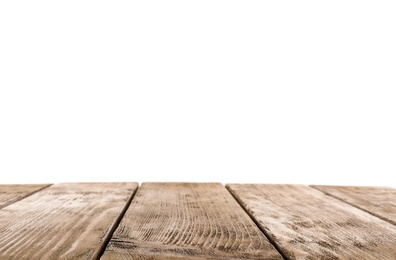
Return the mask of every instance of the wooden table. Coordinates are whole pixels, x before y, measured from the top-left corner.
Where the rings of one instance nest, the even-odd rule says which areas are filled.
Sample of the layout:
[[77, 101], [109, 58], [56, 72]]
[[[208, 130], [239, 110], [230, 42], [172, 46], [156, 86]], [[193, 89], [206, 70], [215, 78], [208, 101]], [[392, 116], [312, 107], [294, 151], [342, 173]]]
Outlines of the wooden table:
[[172, 259], [396, 259], [396, 190], [384, 187], [359, 187], [247, 184], [195, 183], [143, 183], [139, 188], [137, 183], [62, 183], [53, 185], [0, 185], [0, 259]]

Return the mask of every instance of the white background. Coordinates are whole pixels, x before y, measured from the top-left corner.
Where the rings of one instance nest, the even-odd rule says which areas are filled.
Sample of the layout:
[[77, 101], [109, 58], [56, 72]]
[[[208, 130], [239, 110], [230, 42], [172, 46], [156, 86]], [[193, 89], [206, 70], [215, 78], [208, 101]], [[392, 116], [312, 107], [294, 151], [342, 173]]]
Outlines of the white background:
[[0, 183], [26, 183], [80, 181], [187, 181], [375, 185], [396, 186], [396, 80], [396, 5], [394, 1], [184, 1], [0, 1]]

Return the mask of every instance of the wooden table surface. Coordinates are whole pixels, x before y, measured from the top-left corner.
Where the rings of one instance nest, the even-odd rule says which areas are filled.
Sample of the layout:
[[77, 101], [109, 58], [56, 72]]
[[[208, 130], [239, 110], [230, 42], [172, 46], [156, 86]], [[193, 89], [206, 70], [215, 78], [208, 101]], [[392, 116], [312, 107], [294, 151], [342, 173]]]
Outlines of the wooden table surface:
[[384, 187], [322, 186], [255, 184], [185, 183], [132, 183], [62, 183], [60, 184], [0, 185], [0, 259], [201, 259], [396, 259], [396, 189]]

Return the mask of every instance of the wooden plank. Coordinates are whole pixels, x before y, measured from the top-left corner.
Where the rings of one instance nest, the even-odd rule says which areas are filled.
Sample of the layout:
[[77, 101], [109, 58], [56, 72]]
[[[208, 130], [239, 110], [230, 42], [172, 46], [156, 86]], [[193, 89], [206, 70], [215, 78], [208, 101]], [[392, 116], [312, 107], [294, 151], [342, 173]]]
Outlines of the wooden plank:
[[49, 184], [1, 184], [0, 187], [0, 209], [5, 207], [30, 195], [36, 192], [49, 186], [51, 185]]
[[232, 259], [282, 259], [280, 255], [254, 223], [222, 185], [218, 183], [143, 183], [139, 189], [123, 219], [114, 234], [102, 258], [103, 259]]
[[254, 184], [228, 184], [227, 186], [230, 191], [251, 216], [255, 218], [257, 223], [287, 259], [392, 259], [396, 259], [396, 227], [382, 220], [312, 188], [302, 185], [276, 185]]
[[310, 186], [322, 191], [329, 196], [332, 196], [345, 202], [361, 209], [367, 212], [393, 224], [396, 225], [396, 190], [388, 187], [375, 187], [353, 186], [332, 186], [314, 185]]
[[132, 194], [137, 187], [137, 183], [64, 183], [51, 186], [7, 207], [0, 210], [0, 259], [97, 259], [115, 228], [116, 222], [130, 200]]

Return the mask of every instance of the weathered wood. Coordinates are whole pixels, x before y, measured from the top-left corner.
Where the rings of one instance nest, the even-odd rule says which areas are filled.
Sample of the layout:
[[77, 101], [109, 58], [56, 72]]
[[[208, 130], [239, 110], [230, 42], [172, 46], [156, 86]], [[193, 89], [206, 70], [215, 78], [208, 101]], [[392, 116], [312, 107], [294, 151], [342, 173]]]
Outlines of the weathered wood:
[[98, 258], [112, 230], [118, 217], [126, 207], [127, 203], [130, 199], [133, 192], [137, 187], [137, 183], [64, 183], [51, 186], [7, 207], [0, 210], [0, 259], [89, 259]]
[[302, 185], [275, 185], [253, 184], [228, 184], [227, 187], [244, 208], [255, 218], [257, 223], [287, 259], [396, 259], [396, 227], [389, 223], [327, 195], [315, 189]]
[[123, 219], [114, 234], [104, 254], [101, 259], [245, 259], [282, 259], [280, 255], [270, 243], [259, 229], [228, 192], [223, 185], [216, 183], [143, 183], [139, 189]]
[[51, 184], [1, 184], [0, 187], [0, 209], [7, 206], [28, 196], [36, 192], [49, 186]]
[[374, 187], [352, 186], [331, 186], [315, 185], [311, 185], [311, 186], [327, 194], [359, 208], [395, 225], [396, 225], [396, 189], [385, 187]]

